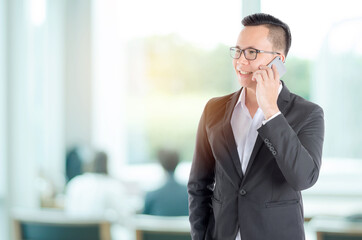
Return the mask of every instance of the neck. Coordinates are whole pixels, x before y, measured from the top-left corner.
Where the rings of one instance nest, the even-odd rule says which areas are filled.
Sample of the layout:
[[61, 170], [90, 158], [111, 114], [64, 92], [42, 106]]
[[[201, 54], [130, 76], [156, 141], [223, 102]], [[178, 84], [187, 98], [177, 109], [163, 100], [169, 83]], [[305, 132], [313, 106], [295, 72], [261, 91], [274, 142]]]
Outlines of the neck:
[[245, 105], [248, 106], [252, 107], [256, 108], [254, 107], [259, 107], [258, 104], [256, 96], [256, 89], [250, 88], [245, 88]]

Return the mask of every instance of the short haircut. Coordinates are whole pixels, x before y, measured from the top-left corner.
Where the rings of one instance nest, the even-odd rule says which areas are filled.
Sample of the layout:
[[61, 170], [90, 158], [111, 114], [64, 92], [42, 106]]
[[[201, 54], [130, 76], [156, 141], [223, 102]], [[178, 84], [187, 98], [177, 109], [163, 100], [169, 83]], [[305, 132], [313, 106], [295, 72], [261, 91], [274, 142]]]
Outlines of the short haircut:
[[258, 13], [246, 16], [242, 21], [243, 26], [254, 26], [265, 25], [269, 29], [269, 33], [268, 38], [273, 45], [274, 50], [277, 49], [284, 49], [285, 57], [288, 54], [291, 44], [292, 39], [290, 30], [288, 25], [280, 20], [271, 15], [263, 13]]
[[94, 158], [94, 163], [93, 161], [94, 167], [93, 172], [101, 174], [108, 174], [108, 157], [106, 153], [101, 151], [97, 152], [96, 151]]
[[171, 174], [173, 174], [179, 162], [179, 156], [178, 152], [174, 150], [164, 149], [160, 149], [158, 152], [158, 158], [160, 163], [165, 170], [166, 171]]

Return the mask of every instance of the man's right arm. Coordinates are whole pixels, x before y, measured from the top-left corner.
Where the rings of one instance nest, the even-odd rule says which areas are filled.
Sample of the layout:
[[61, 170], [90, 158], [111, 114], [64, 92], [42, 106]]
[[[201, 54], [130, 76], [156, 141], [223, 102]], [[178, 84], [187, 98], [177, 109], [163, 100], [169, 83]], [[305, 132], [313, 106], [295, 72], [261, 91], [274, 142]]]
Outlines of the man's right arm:
[[209, 221], [211, 210], [211, 198], [213, 194], [214, 176], [214, 172], [215, 162], [207, 136], [206, 126], [207, 110], [207, 106], [206, 106], [199, 123], [196, 140], [196, 146], [188, 183], [189, 203], [189, 218], [191, 226], [191, 234], [193, 240], [204, 240]]

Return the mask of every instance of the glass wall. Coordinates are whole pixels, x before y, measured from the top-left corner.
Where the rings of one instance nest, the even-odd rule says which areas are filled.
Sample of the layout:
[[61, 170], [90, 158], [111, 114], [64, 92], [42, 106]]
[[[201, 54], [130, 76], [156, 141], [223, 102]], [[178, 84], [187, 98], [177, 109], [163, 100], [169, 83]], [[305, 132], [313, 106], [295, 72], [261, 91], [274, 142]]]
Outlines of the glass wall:
[[6, 79], [5, 75], [6, 65], [6, 50], [5, 46], [6, 26], [6, 14], [5, 8], [6, 8], [4, 0], [0, 0], [0, 134], [0, 196], [0, 239], [6, 239], [7, 235], [8, 227], [6, 220], [7, 214], [5, 210], [6, 198], [6, 185], [7, 181], [6, 176], [7, 176], [6, 171], [6, 135], [7, 137], [6, 130], [6, 90], [5, 92], [6, 84]]
[[317, 1], [306, 0], [299, 4], [294, 1], [277, 0], [273, 1], [261, 1], [262, 11], [272, 14], [287, 22], [290, 26], [293, 38], [290, 55], [287, 59], [286, 65], [289, 73], [284, 78], [290, 89], [309, 99], [316, 101], [324, 108], [326, 123], [326, 132], [324, 148], [324, 157], [331, 158], [362, 158], [362, 151], [359, 145], [359, 133], [362, 129], [362, 116], [357, 109], [359, 109], [360, 100], [358, 92], [362, 85], [360, 74], [361, 58], [361, 31], [362, 15], [359, 9], [361, 5], [359, 1], [349, 0], [341, 2]]
[[362, 23], [361, 2], [352, 0], [347, 0], [342, 2], [320, 1], [309, 0], [301, 2], [282, 0], [271, 1], [261, 0], [261, 11], [269, 13], [288, 23], [291, 29], [293, 39], [290, 53], [286, 61], [287, 73], [284, 78], [288, 88], [306, 98], [318, 103], [323, 107], [325, 116], [325, 137], [321, 173], [317, 185], [303, 192], [304, 196], [305, 213], [307, 217], [323, 214], [344, 216], [362, 211], [362, 188], [359, 184], [362, 180], [362, 151], [360, 145], [360, 133], [362, 129], [362, 115], [360, 111], [361, 98], [359, 93], [362, 88], [361, 62], [362, 58]]
[[[124, 79], [116, 79], [106, 85], [104, 78], [100, 77], [98, 81], [105, 89], [116, 88], [120, 94], [124, 93], [125, 97], [121, 99], [115, 97], [121, 103], [113, 105], [119, 112], [121, 107], [125, 126], [122, 132], [125, 144], [125, 162], [130, 164], [137, 163], [147, 163], [155, 161], [157, 150], [163, 147], [173, 148], [179, 151], [183, 161], [191, 161], [193, 152], [196, 129], [204, 106], [209, 98], [230, 93], [239, 89], [233, 72], [231, 59], [228, 51], [228, 47], [235, 44], [241, 25], [241, 2], [232, 0], [224, 2], [216, 1], [173, 1], [159, 0], [153, 1], [137, 0], [121, 4], [114, 1], [96, 1], [98, 6], [93, 9], [96, 19], [102, 19], [102, 12], [108, 16], [115, 13], [114, 22], [108, 21], [108, 28], [115, 32], [119, 32], [119, 42], [107, 42], [114, 45], [113, 50], [109, 57], [103, 59], [103, 64], [108, 64], [110, 58], [115, 59], [114, 55], [123, 57], [118, 68], [124, 71], [119, 75]], [[108, 148], [122, 148], [122, 146], [109, 146], [117, 142], [107, 142]], [[102, 29], [101, 21], [96, 20], [96, 29]], [[95, 94], [101, 94], [102, 88], [94, 88]], [[97, 66], [102, 66], [102, 62], [96, 57]], [[104, 142], [112, 136], [103, 136]], [[101, 39], [102, 34], [96, 34], [96, 38]], [[117, 130], [120, 121], [114, 123]], [[106, 51], [104, 44], [97, 43]], [[110, 9], [104, 12], [103, 8]], [[121, 85], [118, 81], [124, 81]]]
[[6, 122], [6, 90], [5, 92], [6, 84], [5, 70], [6, 68], [6, 57], [5, 38], [6, 34], [5, 33], [6, 26], [5, 19], [6, 21], [5, 14], [5, 2], [2, 0], [0, 0], [0, 133], [1, 131], [0, 138], [0, 198], [1, 200], [5, 193], [5, 153], [6, 148], [5, 143], [6, 134], [5, 130], [6, 130], [5, 126]]

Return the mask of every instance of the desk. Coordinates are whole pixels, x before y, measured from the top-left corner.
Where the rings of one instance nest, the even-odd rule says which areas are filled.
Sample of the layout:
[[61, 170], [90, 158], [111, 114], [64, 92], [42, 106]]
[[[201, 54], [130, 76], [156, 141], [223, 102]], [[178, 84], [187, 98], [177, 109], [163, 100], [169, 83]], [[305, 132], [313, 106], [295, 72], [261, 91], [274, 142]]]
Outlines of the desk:
[[133, 218], [133, 226], [135, 230], [136, 234], [136, 240], [153, 239], [191, 239], [190, 230], [190, 226], [188, 216], [172, 217], [155, 216], [147, 215], [138, 215]]
[[356, 222], [350, 221], [343, 217], [332, 217], [322, 216], [320, 217], [316, 217], [311, 220], [309, 224], [310, 229], [315, 232], [317, 236], [317, 240], [328, 240], [326, 239], [335, 240], [362, 240], [362, 222]]

